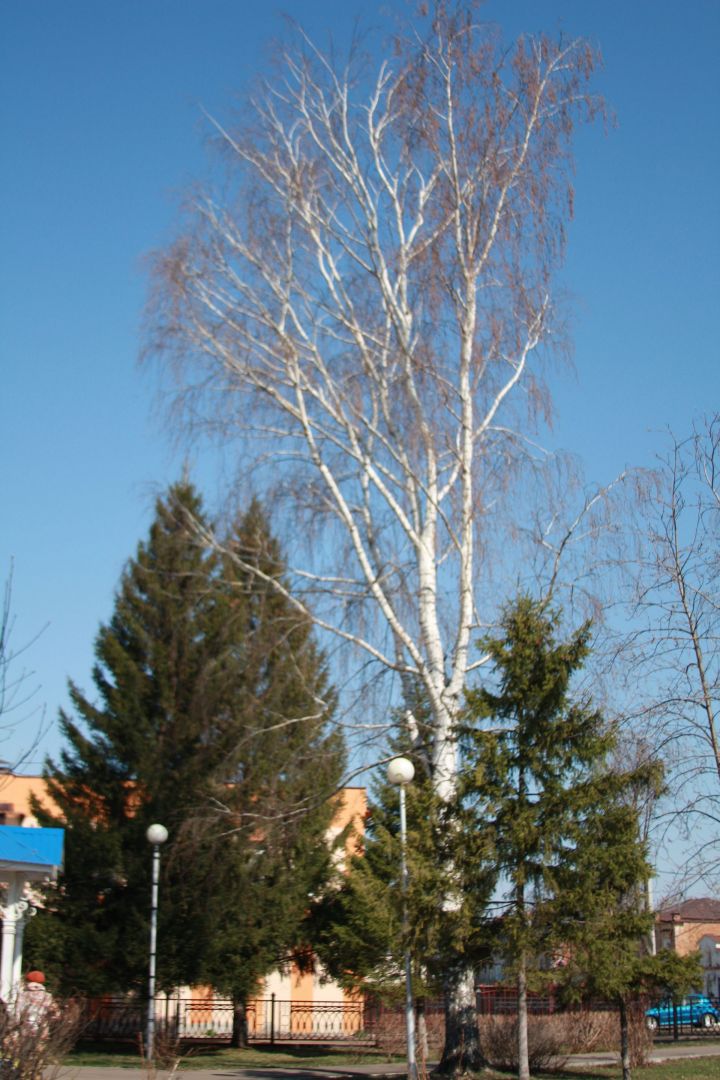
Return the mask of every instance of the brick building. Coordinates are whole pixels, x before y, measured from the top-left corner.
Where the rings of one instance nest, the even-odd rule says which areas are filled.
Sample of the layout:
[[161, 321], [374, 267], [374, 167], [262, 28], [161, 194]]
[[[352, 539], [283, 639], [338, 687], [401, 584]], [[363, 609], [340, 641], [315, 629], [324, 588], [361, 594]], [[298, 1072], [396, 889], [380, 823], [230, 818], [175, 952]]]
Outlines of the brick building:
[[704, 971], [704, 992], [714, 998], [720, 998], [720, 899], [706, 898], [693, 898], [666, 907], [658, 911], [655, 918], [655, 941], [657, 949], [669, 949], [681, 955], [688, 955], [698, 949]]

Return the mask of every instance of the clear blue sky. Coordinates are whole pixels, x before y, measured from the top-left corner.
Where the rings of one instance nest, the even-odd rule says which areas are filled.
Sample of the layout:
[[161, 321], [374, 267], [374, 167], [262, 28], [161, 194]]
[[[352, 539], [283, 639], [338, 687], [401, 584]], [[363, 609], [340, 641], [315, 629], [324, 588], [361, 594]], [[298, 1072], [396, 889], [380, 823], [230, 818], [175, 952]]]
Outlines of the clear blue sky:
[[[182, 461], [155, 411], [153, 379], [136, 366], [145, 291], [143, 255], [170, 238], [182, 189], [206, 169], [203, 110], [226, 117], [235, 95], [267, 60], [284, 11], [298, 19], [320, 43], [347, 40], [355, 18], [377, 25], [383, 11], [408, 12], [404, 0], [287, 0], [279, 7], [236, 0], [0, 0], [0, 306], [2, 483], [1, 574], [14, 558], [15, 645], [21, 645], [46, 627], [23, 659], [50, 723], [63, 703], [68, 675], [89, 691], [93, 640], [100, 622], [109, 618], [120, 570], [147, 529], [156, 493], [179, 475]], [[601, 47], [606, 64], [596, 84], [617, 114], [618, 127], [605, 136], [598, 126], [577, 139], [576, 212], [563, 284], [574, 296], [575, 374], [557, 382], [558, 441], [583, 459], [589, 480], [608, 480], [627, 464], [650, 464], [665, 425], [685, 433], [696, 414], [720, 406], [717, 320], [720, 300], [720, 1], [703, 0], [488, 0], [485, 11], [511, 37], [522, 31], [555, 30], [586, 36]], [[211, 506], [220, 488], [205, 459], [195, 475]], [[26, 728], [0, 744], [0, 756], [14, 761], [31, 736]], [[51, 730], [24, 771], [38, 771], [44, 753], [58, 750], [57, 732]]]

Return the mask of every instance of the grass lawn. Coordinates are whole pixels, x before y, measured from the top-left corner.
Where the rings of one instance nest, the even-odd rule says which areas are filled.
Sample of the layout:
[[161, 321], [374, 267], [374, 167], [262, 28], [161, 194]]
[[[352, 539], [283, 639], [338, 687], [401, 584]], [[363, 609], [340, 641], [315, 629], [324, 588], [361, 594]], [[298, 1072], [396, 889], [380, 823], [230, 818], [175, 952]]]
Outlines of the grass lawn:
[[[276, 1046], [253, 1046], [244, 1050], [236, 1050], [223, 1046], [217, 1047], [202, 1045], [188, 1049], [182, 1059], [181, 1067], [188, 1070], [229, 1066], [248, 1068], [327, 1068], [340, 1067], [351, 1068], [355, 1065], [371, 1063], [381, 1065], [399, 1059], [372, 1049], [354, 1048], [339, 1049], [308, 1045]], [[78, 1047], [63, 1060], [66, 1066], [90, 1066], [139, 1067], [141, 1063], [139, 1052], [126, 1043], [112, 1044], [105, 1042], [93, 1045], [85, 1044]]]
[[[355, 1065], [373, 1063], [382, 1073], [382, 1066], [393, 1059], [370, 1050], [325, 1048], [312, 1046], [252, 1047], [246, 1050], [233, 1050], [226, 1047], [199, 1046], [182, 1059], [181, 1068], [188, 1071], [195, 1069], [248, 1068], [317, 1068], [331, 1070], [336, 1067], [351, 1070]], [[633, 1071], [633, 1080], [720, 1080], [720, 1057], [680, 1059], [651, 1065]], [[89, 1066], [140, 1067], [139, 1054], [130, 1052], [128, 1045], [99, 1044], [94, 1048], [87, 1045], [77, 1050], [66, 1058], [64, 1064], [68, 1066]], [[621, 1073], [619, 1066], [579, 1068], [571, 1063], [560, 1073], [543, 1075], [541, 1080], [619, 1080]], [[509, 1080], [509, 1075], [488, 1071], [482, 1075], [483, 1080]]]
[[[720, 1057], [697, 1059], [683, 1059], [653, 1064], [634, 1070], [632, 1074], [634, 1080], [717, 1080], [720, 1076]], [[560, 1074], [553, 1074], [553, 1080], [590, 1080], [617, 1080], [623, 1075], [619, 1066], [595, 1067], [585, 1070], [569, 1067]]]

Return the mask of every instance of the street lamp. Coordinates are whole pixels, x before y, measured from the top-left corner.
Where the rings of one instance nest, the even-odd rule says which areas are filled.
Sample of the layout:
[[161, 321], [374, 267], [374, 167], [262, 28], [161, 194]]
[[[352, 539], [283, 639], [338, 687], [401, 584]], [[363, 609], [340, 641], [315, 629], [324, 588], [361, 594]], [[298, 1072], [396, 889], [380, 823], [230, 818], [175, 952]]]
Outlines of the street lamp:
[[418, 1074], [417, 1069], [415, 1043], [415, 1023], [413, 999], [410, 950], [407, 942], [408, 928], [408, 872], [406, 852], [407, 834], [405, 788], [413, 779], [415, 771], [412, 761], [404, 757], [399, 757], [388, 762], [387, 777], [390, 783], [399, 787], [402, 890], [403, 896], [403, 931], [405, 938], [405, 1007], [407, 1054], [407, 1070], [408, 1080], [417, 1080]]
[[162, 824], [154, 823], [146, 831], [146, 839], [152, 846], [152, 880], [150, 938], [148, 1005], [146, 1043], [146, 1054], [148, 1061], [152, 1062], [154, 1054], [155, 1019], [155, 986], [156, 964], [157, 920], [160, 862], [160, 847], [168, 838], [168, 831]]

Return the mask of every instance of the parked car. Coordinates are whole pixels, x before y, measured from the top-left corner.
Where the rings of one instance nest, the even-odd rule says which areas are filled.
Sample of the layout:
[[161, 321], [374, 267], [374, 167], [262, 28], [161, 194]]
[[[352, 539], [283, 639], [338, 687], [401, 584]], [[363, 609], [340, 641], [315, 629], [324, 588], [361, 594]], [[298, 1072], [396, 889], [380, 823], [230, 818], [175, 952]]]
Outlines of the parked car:
[[655, 1006], [647, 1010], [645, 1015], [647, 1028], [654, 1030], [661, 1026], [673, 1026], [676, 1011], [678, 1025], [691, 1025], [707, 1028], [713, 1027], [720, 1022], [720, 1012], [708, 997], [700, 994], [690, 994], [674, 1003], [671, 998], [665, 999]]

